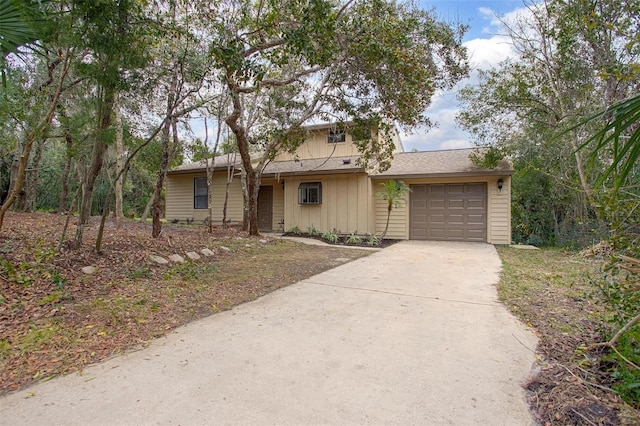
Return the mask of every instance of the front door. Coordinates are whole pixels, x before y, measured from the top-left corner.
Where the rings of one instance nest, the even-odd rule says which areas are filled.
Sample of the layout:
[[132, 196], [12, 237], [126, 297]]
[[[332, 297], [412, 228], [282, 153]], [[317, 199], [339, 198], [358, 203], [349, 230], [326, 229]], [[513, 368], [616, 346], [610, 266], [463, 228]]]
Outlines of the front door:
[[272, 231], [273, 227], [272, 219], [273, 217], [273, 186], [261, 186], [259, 190], [258, 199], [258, 226], [260, 231]]

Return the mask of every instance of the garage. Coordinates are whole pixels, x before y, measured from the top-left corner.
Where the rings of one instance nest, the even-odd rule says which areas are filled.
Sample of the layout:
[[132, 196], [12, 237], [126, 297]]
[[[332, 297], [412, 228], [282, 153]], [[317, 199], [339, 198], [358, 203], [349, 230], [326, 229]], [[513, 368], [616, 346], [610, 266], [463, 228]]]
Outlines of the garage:
[[411, 185], [409, 239], [420, 240], [487, 242], [487, 183], [456, 183]]

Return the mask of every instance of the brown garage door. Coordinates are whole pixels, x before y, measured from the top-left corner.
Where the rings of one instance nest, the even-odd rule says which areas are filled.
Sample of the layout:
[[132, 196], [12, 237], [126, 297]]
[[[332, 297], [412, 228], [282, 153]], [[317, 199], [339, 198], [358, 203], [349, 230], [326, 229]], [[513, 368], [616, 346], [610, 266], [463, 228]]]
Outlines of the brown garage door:
[[460, 184], [446, 184], [412, 185], [410, 197], [410, 239], [425, 240], [464, 241], [472, 241], [485, 242], [487, 233], [486, 220], [487, 187], [485, 183], [462, 183]]

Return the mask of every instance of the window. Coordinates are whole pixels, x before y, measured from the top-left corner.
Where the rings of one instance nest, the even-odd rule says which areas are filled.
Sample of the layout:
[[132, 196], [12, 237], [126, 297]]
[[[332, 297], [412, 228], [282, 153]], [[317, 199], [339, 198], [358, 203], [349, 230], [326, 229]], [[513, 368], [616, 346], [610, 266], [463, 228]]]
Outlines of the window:
[[299, 188], [299, 204], [322, 204], [322, 187], [321, 182], [307, 182], [305, 183], [300, 183]]
[[328, 132], [328, 137], [327, 142], [330, 143], [338, 143], [345, 142], [346, 138], [346, 132], [343, 130], [334, 130], [330, 129]]
[[208, 209], [208, 194], [207, 179], [204, 177], [194, 178], [194, 209]]

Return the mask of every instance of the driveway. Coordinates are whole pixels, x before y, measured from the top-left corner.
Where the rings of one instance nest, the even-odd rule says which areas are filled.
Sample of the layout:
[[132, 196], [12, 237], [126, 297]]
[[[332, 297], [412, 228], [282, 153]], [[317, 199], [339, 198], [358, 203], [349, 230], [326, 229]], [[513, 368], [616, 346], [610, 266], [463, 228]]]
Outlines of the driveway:
[[43, 383], [0, 399], [0, 423], [10, 425], [132, 424], [193, 425], [217, 424], [378, 424], [531, 425], [532, 421], [521, 385], [527, 378], [534, 360], [535, 336], [497, 303], [496, 286], [501, 265], [493, 245], [407, 241], [315, 276], [256, 300], [181, 328], [143, 350], [120, 356], [75, 374]]

